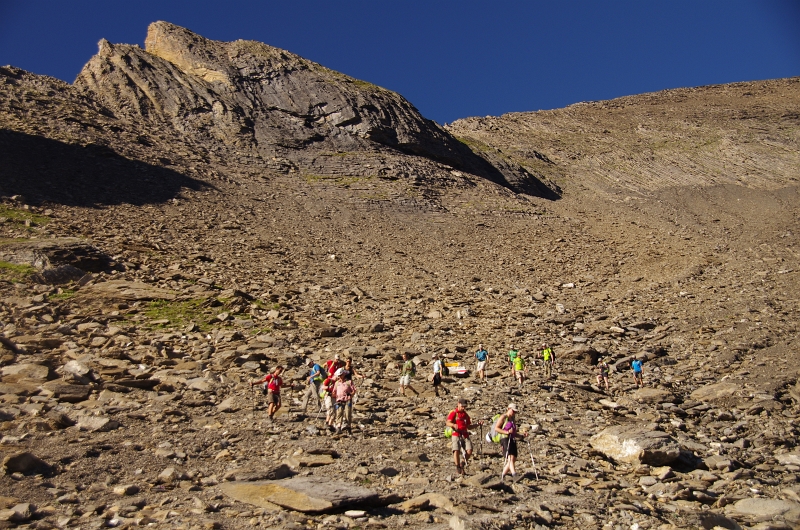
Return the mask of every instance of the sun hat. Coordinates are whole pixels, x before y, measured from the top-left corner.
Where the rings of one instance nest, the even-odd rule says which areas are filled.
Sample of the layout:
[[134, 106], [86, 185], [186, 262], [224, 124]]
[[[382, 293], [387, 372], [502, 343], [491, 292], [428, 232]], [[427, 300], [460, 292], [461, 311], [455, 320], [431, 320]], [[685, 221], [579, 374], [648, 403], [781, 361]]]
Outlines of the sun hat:
[[507, 408], [510, 410], [515, 411], [513, 412], [518, 412], [518, 410], [517, 406], [513, 403], [510, 403]]

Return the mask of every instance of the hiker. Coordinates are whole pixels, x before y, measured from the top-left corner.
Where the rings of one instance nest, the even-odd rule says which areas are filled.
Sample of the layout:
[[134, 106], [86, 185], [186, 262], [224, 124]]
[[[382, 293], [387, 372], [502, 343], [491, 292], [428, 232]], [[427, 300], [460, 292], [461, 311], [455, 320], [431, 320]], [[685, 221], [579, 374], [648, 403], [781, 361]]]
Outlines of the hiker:
[[345, 362], [344, 371], [345, 379], [352, 382], [353, 377], [363, 379], [365, 376], [357, 371], [356, 370], [353, 364], [352, 358], [348, 357]]
[[336, 381], [332, 374], [328, 376], [320, 385], [320, 398], [322, 399], [326, 412], [326, 425], [333, 430], [333, 426], [335, 417], [335, 409], [333, 403], [332, 392]]
[[332, 375], [336, 373], [339, 368], [344, 368], [345, 364], [340, 358], [339, 354], [335, 354], [333, 359], [327, 361], [325, 366], [327, 374]]
[[513, 369], [516, 375], [518, 383], [518, 386], [522, 386], [527, 375], [527, 370], [523, 356], [518, 352], [517, 353], [513, 361]]
[[335, 376], [336, 382], [333, 387], [331, 394], [335, 404], [335, 416], [334, 425], [336, 433], [340, 433], [346, 421], [348, 433], [351, 432], [352, 414], [352, 400], [356, 390], [352, 382], [345, 379], [344, 368], [338, 370]]
[[[468, 430], [471, 425], [471, 420], [465, 409], [466, 402], [463, 398], [458, 400], [456, 408], [447, 415], [446, 422], [447, 427], [452, 428], [451, 445], [454, 462], [458, 473], [462, 475], [465, 473], [464, 468], [472, 454], [472, 444], [469, 438], [469, 432]], [[460, 457], [460, 451], [463, 444], [466, 460], [462, 463]], [[477, 424], [481, 425], [482, 421]]]
[[322, 373], [322, 369], [319, 364], [315, 363], [313, 359], [309, 358], [306, 363], [310, 370], [310, 374], [307, 378], [307, 386], [303, 398], [303, 413], [306, 413], [309, 401], [313, 398], [318, 408], [320, 405], [320, 386], [324, 378]]
[[555, 363], [555, 354], [552, 348], [546, 343], [542, 343], [542, 347], [541, 356], [543, 363], [545, 371], [546, 378], [549, 379], [552, 377], [553, 370]]
[[410, 388], [415, 394], [419, 393], [411, 387], [410, 384], [412, 378], [415, 374], [416, 370], [413, 360], [409, 359], [408, 353], [402, 353], [403, 364], [401, 368], [400, 387], [400, 393], [405, 397], [405, 388]]
[[480, 380], [482, 385], [488, 384], [487, 383], [485, 368], [488, 361], [488, 351], [483, 348], [482, 344], [479, 344], [478, 349], [475, 354], [475, 357], [477, 361], [476, 370], [478, 376]]
[[508, 363], [510, 368], [510, 372], [512, 379], [516, 377], [516, 374], [514, 364], [515, 359], [519, 356], [519, 351], [512, 345], [510, 350], [508, 354]]
[[268, 413], [270, 421], [273, 421], [274, 416], [281, 407], [281, 397], [280, 392], [283, 382], [281, 375], [284, 369], [282, 365], [278, 365], [272, 372], [267, 374], [261, 381], [250, 381], [251, 388], [256, 384], [262, 384], [262, 388], [267, 390]]
[[512, 480], [516, 480], [516, 473], [515, 464], [518, 453], [516, 438], [525, 438], [527, 434], [519, 433], [515, 421], [515, 416], [518, 410], [515, 404], [512, 403], [508, 405], [506, 412], [499, 417], [496, 421], [493, 428], [494, 432], [501, 436], [500, 441], [505, 457], [504, 462], [504, 466], [501, 473], [501, 482], [507, 474], [511, 474]]
[[643, 364], [638, 356], [634, 356], [631, 366], [633, 374], [634, 381], [638, 388], [640, 387], [644, 388], [643, 381], [643, 374], [642, 372], [643, 368]]
[[[432, 379], [434, 391], [436, 396], [439, 397], [439, 388], [442, 382], [442, 370], [443, 364], [439, 357], [435, 352], [432, 356], [433, 366], [433, 374]], [[442, 390], [449, 395], [449, 390], [448, 390], [442, 386]]]
[[598, 386], [605, 385], [605, 389], [608, 393], [609, 389], [609, 366], [604, 359], [601, 358], [598, 362], [597, 367], [597, 382]]

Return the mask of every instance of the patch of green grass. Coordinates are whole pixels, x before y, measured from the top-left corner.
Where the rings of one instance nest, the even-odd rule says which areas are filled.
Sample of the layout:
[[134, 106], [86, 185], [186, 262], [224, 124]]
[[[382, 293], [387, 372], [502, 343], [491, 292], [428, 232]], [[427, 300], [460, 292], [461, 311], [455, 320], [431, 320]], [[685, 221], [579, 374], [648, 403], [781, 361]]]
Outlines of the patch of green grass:
[[67, 300], [73, 297], [76, 293], [76, 291], [72, 289], [63, 289], [62, 292], [48, 296], [50, 300]]
[[50, 218], [45, 216], [36, 214], [30, 211], [26, 210], [11, 208], [4, 205], [0, 205], [0, 216], [8, 219], [17, 224], [25, 224], [26, 221], [30, 221], [31, 224], [40, 225], [46, 225], [50, 220]]
[[24, 280], [31, 275], [36, 272], [35, 268], [29, 265], [20, 265], [4, 261], [0, 261], [0, 278], [12, 281], [19, 281]]
[[[212, 315], [206, 309], [202, 307], [203, 302], [202, 298], [185, 301], [176, 301], [158, 300], [149, 302], [143, 312], [143, 314], [152, 320], [169, 320], [169, 326], [180, 326], [185, 325], [191, 322], [195, 322], [202, 331], [209, 328], [207, 322]], [[155, 327], [165, 327], [163, 324]]]

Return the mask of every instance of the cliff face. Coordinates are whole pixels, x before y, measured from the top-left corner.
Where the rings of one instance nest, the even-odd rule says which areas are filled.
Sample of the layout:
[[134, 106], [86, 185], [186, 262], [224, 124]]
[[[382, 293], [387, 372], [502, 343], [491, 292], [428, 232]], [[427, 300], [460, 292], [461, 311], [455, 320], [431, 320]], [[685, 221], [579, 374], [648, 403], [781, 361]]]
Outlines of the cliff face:
[[[433, 122], [422, 117], [412, 105], [398, 94], [328, 69], [291, 53], [254, 41], [219, 42], [206, 39], [186, 29], [164, 22], [157, 22], [150, 25], [144, 48], [101, 41], [99, 53], [90, 60], [74, 83], [116, 114], [155, 123], [166, 123], [195, 142], [225, 145], [266, 161], [286, 159], [282, 167], [320, 170], [314, 160], [321, 153], [412, 154], [472, 172], [504, 185], [525, 188], [530, 176], [516, 168], [494, 168]], [[367, 173], [376, 166], [371, 155], [361, 159], [357, 156], [350, 159], [350, 172]]]

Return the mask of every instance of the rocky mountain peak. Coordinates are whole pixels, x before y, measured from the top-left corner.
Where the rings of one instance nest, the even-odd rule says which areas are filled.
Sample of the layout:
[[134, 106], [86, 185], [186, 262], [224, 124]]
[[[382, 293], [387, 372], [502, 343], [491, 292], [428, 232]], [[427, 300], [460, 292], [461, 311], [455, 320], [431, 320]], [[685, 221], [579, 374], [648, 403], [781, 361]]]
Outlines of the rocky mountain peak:
[[[154, 22], [149, 28], [144, 50], [137, 46], [101, 42], [98, 54], [91, 59], [74, 82], [116, 114], [132, 119], [167, 125], [197, 144], [216, 150], [220, 144], [245, 152], [270, 168], [275, 160], [288, 161], [278, 166], [286, 171], [325, 173], [314, 159], [321, 154], [337, 153], [351, 155], [347, 167], [348, 173], [363, 176], [376, 172], [375, 166], [387, 166], [386, 157], [410, 154], [470, 172], [510, 187], [535, 190], [539, 183], [519, 167], [493, 166], [435, 123], [424, 118], [415, 107], [398, 94], [329, 69], [289, 52], [254, 41], [219, 42], [204, 38], [184, 28], [165, 22]], [[416, 168], [417, 172], [431, 172], [430, 164], [420, 160], [423, 167]]]

